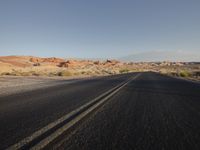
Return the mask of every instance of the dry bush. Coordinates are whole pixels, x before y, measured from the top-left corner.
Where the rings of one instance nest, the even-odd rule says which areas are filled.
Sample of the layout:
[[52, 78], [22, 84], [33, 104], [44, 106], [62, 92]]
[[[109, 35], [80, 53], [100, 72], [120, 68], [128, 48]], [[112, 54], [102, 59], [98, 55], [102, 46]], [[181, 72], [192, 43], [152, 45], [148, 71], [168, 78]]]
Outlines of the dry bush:
[[127, 73], [131, 70], [127, 69], [122, 69], [118, 71], [121, 73]]
[[187, 77], [191, 76], [191, 73], [187, 71], [181, 71], [179, 74], [179, 76], [183, 77]]
[[72, 76], [73, 74], [71, 72], [67, 71], [60, 71], [62, 72], [58, 72], [57, 75], [60, 76]]
[[113, 73], [109, 70], [107, 70], [103, 69], [102, 72], [103, 74], [107, 74], [112, 75]]
[[12, 73], [8, 72], [2, 72], [1, 75], [12, 75]]
[[86, 71], [82, 71], [81, 74], [83, 74], [83, 75], [87, 73]]
[[47, 76], [54, 77], [52, 76], [57, 76], [59, 74], [55, 72], [51, 72], [47, 74], [49, 75]]
[[200, 77], [200, 71], [198, 71], [194, 73], [196, 75], [194, 76]]
[[78, 76], [82, 74], [80, 72], [76, 72], [72, 74], [76, 76]]
[[31, 76], [33, 74], [30, 72], [20, 72], [20, 75], [23, 76]]

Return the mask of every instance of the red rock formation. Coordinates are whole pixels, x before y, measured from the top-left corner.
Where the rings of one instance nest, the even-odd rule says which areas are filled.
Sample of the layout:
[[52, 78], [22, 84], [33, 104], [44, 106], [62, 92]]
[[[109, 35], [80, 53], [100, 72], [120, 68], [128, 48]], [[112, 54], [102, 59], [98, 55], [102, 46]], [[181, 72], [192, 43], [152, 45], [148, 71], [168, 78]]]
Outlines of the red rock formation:
[[31, 57], [30, 60], [30, 62], [37, 63], [41, 63], [42, 62], [42, 58]]
[[113, 66], [121, 62], [118, 61], [116, 60], [108, 60], [103, 64], [106, 65]]
[[37, 63], [41, 63], [43, 62], [48, 63], [59, 63], [64, 62], [64, 59], [52, 57], [53, 58], [41, 58], [31, 57], [30, 60], [30, 62]]
[[52, 57], [53, 58], [45, 58], [44, 57], [43, 62], [47, 62], [48, 64], [48, 62], [55, 63], [60, 63], [66, 61], [64, 59]]

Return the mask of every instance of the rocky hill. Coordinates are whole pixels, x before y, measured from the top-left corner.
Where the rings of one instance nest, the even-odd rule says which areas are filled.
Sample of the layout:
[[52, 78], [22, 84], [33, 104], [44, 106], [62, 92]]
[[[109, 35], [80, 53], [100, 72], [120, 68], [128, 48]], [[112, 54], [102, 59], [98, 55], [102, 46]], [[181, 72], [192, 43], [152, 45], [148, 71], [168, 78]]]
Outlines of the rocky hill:
[[175, 75], [178, 76], [184, 74], [188, 76], [199, 76], [200, 68], [200, 63], [194, 62], [187, 63], [185, 62], [171, 62], [167, 61], [157, 62], [124, 62], [116, 60], [107, 60], [101, 61], [87, 60], [65, 59], [53, 57], [49, 58], [45, 58], [29, 56], [2, 56], [0, 59], [0, 75], [28, 76], [90, 76], [107, 75], [123, 73], [131, 72], [152, 71]]
[[5, 57], [0, 57], [0, 68], [1, 66], [0, 73], [2, 75], [28, 75], [26, 76], [33, 75], [46, 75], [51, 76], [58, 75], [62, 76], [73, 75], [99, 75], [116, 74], [121, 72], [125, 69], [130, 69], [131, 65], [115, 60], [96, 61], [88, 60], [77, 60], [73, 59], [67, 60], [59, 58], [52, 57], [50, 58], [46, 58], [27, 56], [3, 56]]

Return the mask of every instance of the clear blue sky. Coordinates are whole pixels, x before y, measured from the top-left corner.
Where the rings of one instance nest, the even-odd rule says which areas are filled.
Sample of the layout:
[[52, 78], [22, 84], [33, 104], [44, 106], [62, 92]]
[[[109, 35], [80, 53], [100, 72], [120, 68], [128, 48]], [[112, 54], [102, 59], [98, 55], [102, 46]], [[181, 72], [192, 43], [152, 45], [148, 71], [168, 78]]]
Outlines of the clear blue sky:
[[143, 53], [158, 50], [165, 51], [175, 51], [182, 50], [188, 52], [192, 51], [199, 54], [200, 48], [200, 0], [0, 0], [0, 55], [24, 55], [47, 56], [69, 57], [88, 58], [99, 58], [122, 57], [141, 52]]

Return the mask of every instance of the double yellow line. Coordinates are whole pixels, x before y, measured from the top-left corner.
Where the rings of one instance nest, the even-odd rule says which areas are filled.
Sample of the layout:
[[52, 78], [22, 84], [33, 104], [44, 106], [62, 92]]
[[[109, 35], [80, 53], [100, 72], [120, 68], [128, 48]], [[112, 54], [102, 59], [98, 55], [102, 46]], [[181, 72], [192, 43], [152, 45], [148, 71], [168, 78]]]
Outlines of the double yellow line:
[[55, 121], [51, 123], [39, 130], [35, 132], [31, 135], [27, 137], [15, 144], [6, 149], [9, 150], [28, 149], [38, 149], [36, 150], [42, 149], [53, 141], [69, 129], [76, 124], [90, 113], [103, 104], [119, 91], [133, 80], [140, 76], [140, 74], [136, 74], [138, 75], [132, 77], [126, 81], [120, 84], [106, 92], [102, 94], [101, 95], [85, 104], [69, 113]]

